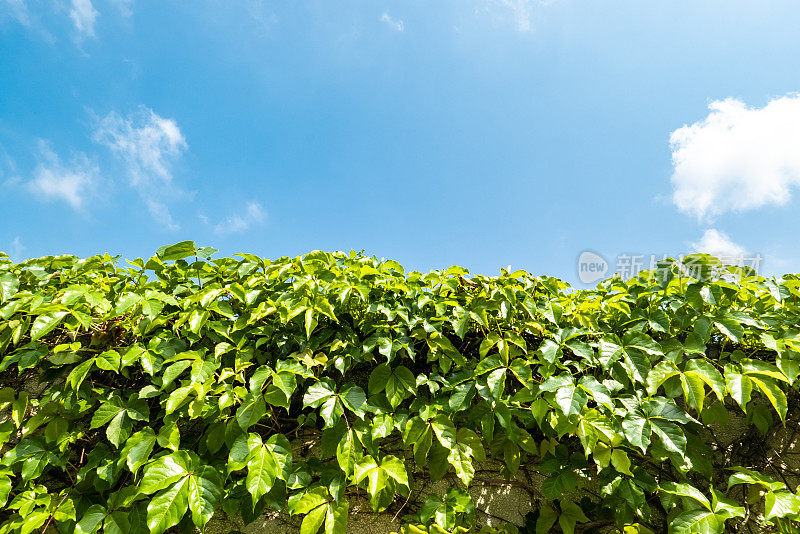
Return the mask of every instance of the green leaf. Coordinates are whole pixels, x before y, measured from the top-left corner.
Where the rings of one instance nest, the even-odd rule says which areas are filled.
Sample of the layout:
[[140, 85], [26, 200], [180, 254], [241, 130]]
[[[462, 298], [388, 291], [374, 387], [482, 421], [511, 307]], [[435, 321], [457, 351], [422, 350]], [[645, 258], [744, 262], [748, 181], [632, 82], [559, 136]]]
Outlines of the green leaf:
[[791, 381], [775, 366], [767, 362], [745, 358], [741, 360], [742, 372], [748, 375], [757, 375], [788, 383]]
[[751, 394], [753, 385], [749, 377], [744, 375], [739, 372], [731, 365], [725, 365], [725, 374], [726, 386], [732, 397], [740, 406], [744, 412], [751, 398]]
[[469, 381], [456, 385], [448, 401], [449, 408], [455, 412], [467, 409], [469, 406], [476, 393], [475, 382]]
[[649, 420], [653, 431], [660, 439], [666, 450], [684, 456], [686, 452], [686, 438], [679, 426], [674, 423], [660, 419], [654, 418]]
[[95, 363], [95, 359], [91, 358], [76, 366], [70, 373], [66, 379], [67, 383], [71, 385], [73, 390], [78, 390]]
[[195, 389], [193, 385], [181, 387], [171, 392], [166, 402], [165, 409], [166, 414], [170, 414], [176, 411], [186, 400], [189, 394]]
[[170, 261], [182, 259], [196, 254], [197, 250], [195, 243], [192, 241], [183, 241], [172, 245], [159, 247], [155, 255], [163, 261]]
[[195, 468], [188, 478], [188, 502], [192, 515], [192, 520], [195, 525], [202, 528], [212, 517], [222, 496], [222, 490], [223, 482], [217, 470], [209, 466], [205, 465]]
[[539, 508], [540, 513], [536, 523], [536, 534], [547, 534], [551, 532], [551, 529], [558, 519], [559, 515], [550, 505]]
[[110, 351], [105, 351], [96, 357], [95, 363], [99, 369], [117, 372], [119, 371], [121, 359], [120, 354], [114, 350], [108, 350]]
[[786, 485], [782, 482], [777, 482], [772, 478], [759, 472], [739, 467], [734, 467], [735, 473], [729, 477], [728, 488], [732, 487], [739, 484], [757, 484], [769, 490], [774, 491], [785, 489]]
[[786, 394], [781, 389], [778, 385], [768, 378], [757, 378], [754, 376], [749, 376], [752, 382], [768, 399], [781, 418], [781, 421], [785, 423], [788, 407]]
[[775, 492], [769, 492], [765, 497], [765, 518], [768, 520], [774, 518], [786, 518], [797, 519], [798, 514], [800, 514], [800, 497], [788, 491], [779, 491]]
[[579, 385], [590, 392], [596, 403], [608, 407], [609, 409], [613, 409], [613, 401], [611, 395], [611, 393], [606, 386], [597, 381], [593, 376], [585, 376], [580, 379]]
[[316, 534], [322, 526], [327, 516], [327, 506], [323, 505], [320, 505], [305, 515], [301, 524], [300, 534]]
[[177, 524], [185, 514], [189, 506], [189, 476], [184, 476], [170, 485], [165, 489], [156, 494], [147, 505], [147, 524], [151, 534], [160, 534]]
[[660, 487], [660, 491], [675, 495], [692, 499], [697, 502], [710, 511], [712, 510], [711, 504], [707, 498], [701, 491], [687, 483], [664, 482]]
[[114, 511], [106, 516], [103, 525], [103, 530], [104, 534], [127, 534], [134, 531], [130, 524], [128, 512]]
[[691, 372], [681, 373], [681, 383], [684, 393], [684, 397], [688, 405], [699, 413], [702, 412], [705, 399], [705, 392], [704, 381], [699, 377], [697, 373]]
[[186, 451], [180, 450], [172, 454], [159, 457], [153, 462], [145, 466], [144, 474], [140, 486], [140, 492], [144, 494], [151, 494], [167, 488], [172, 483], [177, 481], [187, 475], [191, 461]]
[[368, 383], [368, 391], [371, 396], [385, 390], [387, 384], [392, 374], [391, 367], [386, 363], [382, 363], [374, 368], [370, 375]]
[[247, 463], [247, 474], [245, 484], [252, 497], [253, 504], [257, 501], [271, 489], [278, 474], [279, 467], [278, 462], [272, 450], [265, 446], [258, 434], [250, 433], [247, 442], [249, 453]]
[[531, 367], [524, 358], [517, 358], [511, 362], [509, 369], [514, 375], [524, 386], [529, 387], [533, 379]]
[[349, 503], [344, 500], [338, 504], [332, 503], [328, 504], [327, 509], [325, 527], [325, 534], [346, 534], [349, 509]]
[[312, 333], [318, 324], [317, 315], [312, 307], [305, 310], [305, 330], [307, 339], [310, 339]]
[[632, 476], [634, 474], [630, 471], [631, 461], [625, 451], [621, 449], [614, 449], [611, 455], [611, 462], [614, 467], [618, 472]]
[[12, 487], [11, 479], [7, 476], [0, 476], [0, 507], [5, 506]]
[[95, 534], [101, 527], [106, 514], [106, 510], [102, 505], [94, 504], [88, 508], [76, 525], [74, 530], [75, 534]]
[[198, 309], [192, 311], [189, 317], [188, 322], [191, 332], [198, 334], [210, 317], [210, 313], [206, 310], [196, 310]]
[[70, 313], [66, 311], [58, 311], [38, 316], [34, 321], [30, 331], [31, 341], [36, 341], [50, 332], [63, 321], [63, 319]]
[[110, 402], [106, 402], [98, 407], [93, 416], [90, 425], [90, 429], [98, 428], [108, 423], [120, 414], [125, 411], [125, 407], [119, 404]]
[[722, 533], [724, 529], [724, 522], [719, 519], [712, 511], [699, 509], [695, 510], [686, 511], [677, 516], [669, 525], [669, 534], [711, 534]]
[[257, 423], [266, 415], [267, 409], [266, 403], [262, 395], [250, 392], [244, 398], [236, 413], [236, 419], [242, 430], [247, 431], [253, 425]]
[[745, 512], [744, 507], [740, 506], [733, 500], [728, 498], [723, 494], [712, 487], [712, 509], [719, 518], [723, 520], [735, 517], [745, 517]]
[[540, 346], [539, 351], [544, 359], [548, 362], [553, 363], [558, 360], [562, 352], [562, 351], [559, 345], [553, 341], [549, 339], [545, 339]]
[[344, 407], [361, 416], [364, 414], [364, 407], [366, 403], [366, 395], [361, 387], [354, 385], [347, 385], [339, 392], [339, 397]]
[[196, 254], [199, 258], [208, 259], [215, 253], [219, 252], [219, 250], [215, 248], [211, 247], [200, 247], [196, 249]]
[[704, 381], [715, 394], [720, 401], [724, 398], [726, 389], [726, 384], [722, 375], [711, 363], [704, 359], [696, 358], [688, 362], [686, 368], [688, 372], [696, 373], [697, 377]]
[[448, 417], [443, 414], [438, 414], [431, 422], [431, 427], [440, 443], [446, 448], [450, 449], [456, 444], [456, 431], [454, 426]]
[[125, 446], [119, 455], [124, 458], [129, 469], [132, 473], [136, 474], [139, 468], [143, 466], [148, 460], [156, 441], [156, 435], [150, 427], [145, 427], [144, 429], [133, 434], [126, 442]]
[[289, 510], [291, 514], [295, 515], [299, 514], [304, 515], [316, 508], [324, 505], [330, 501], [331, 499], [327, 489], [320, 486], [316, 486], [309, 489], [303, 493], [295, 496], [289, 501]]
[[640, 332], [629, 331], [624, 335], [623, 340], [626, 350], [626, 351], [631, 348], [639, 350], [653, 356], [663, 356], [663, 351], [660, 345], [648, 335]]
[[18, 292], [19, 285], [19, 280], [17, 276], [12, 273], [6, 272], [4, 273], [0, 273], [0, 303], [7, 301]]
[[340, 468], [348, 477], [353, 474], [355, 465], [359, 458], [357, 458], [357, 451], [361, 452], [356, 446], [356, 439], [353, 431], [349, 429], [337, 445], [336, 454], [337, 459]]
[[561, 513], [558, 518], [558, 520], [564, 534], [573, 534], [575, 531], [575, 525], [580, 522], [581, 523], [588, 522], [589, 520], [578, 505], [569, 501], [561, 502]]
[[335, 388], [332, 383], [326, 379], [323, 379], [310, 386], [303, 398], [304, 407], [310, 407], [315, 408], [321, 405], [332, 396], [335, 395]]
[[411, 446], [415, 461], [418, 467], [423, 468], [427, 462], [427, 457], [432, 445], [433, 432], [431, 426], [418, 417], [413, 417], [407, 424], [403, 434], [404, 443], [407, 447]]
[[561, 387], [556, 393], [555, 400], [562, 412], [567, 416], [580, 413], [586, 405], [588, 401], [588, 397], [583, 389], [572, 385]]
[[402, 461], [394, 456], [388, 455], [379, 462], [375, 460], [372, 456], [367, 456], [355, 466], [354, 478], [357, 485], [364, 479], [368, 480], [367, 489], [371, 495], [375, 495], [386, 487], [387, 481], [391, 479], [395, 480], [399, 484], [408, 488], [408, 475]]
[[719, 330], [723, 334], [735, 343], [741, 343], [742, 338], [744, 335], [744, 329], [739, 323], [739, 322], [732, 318], [725, 317], [715, 321], [714, 324]]
[[644, 453], [650, 443], [650, 437], [652, 433], [652, 428], [650, 422], [645, 418], [630, 411], [623, 420], [622, 425], [624, 433], [626, 438], [632, 446], [640, 448]]
[[485, 454], [482, 442], [478, 436], [471, 430], [466, 428], [462, 428], [457, 431], [455, 442], [453, 442], [448, 455], [448, 461], [454, 468], [458, 477], [468, 486], [473, 478], [475, 472], [472, 463], [473, 458], [479, 461], [485, 460]]

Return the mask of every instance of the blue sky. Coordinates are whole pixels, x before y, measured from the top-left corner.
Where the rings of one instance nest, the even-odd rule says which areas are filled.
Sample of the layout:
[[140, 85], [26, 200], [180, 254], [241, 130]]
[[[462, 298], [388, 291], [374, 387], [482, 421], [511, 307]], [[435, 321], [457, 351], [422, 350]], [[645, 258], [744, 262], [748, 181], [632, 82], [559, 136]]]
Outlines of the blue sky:
[[0, 248], [18, 258], [65, 252], [86, 255], [108, 251], [129, 258], [152, 255], [159, 246], [189, 238], [227, 254], [245, 251], [273, 258], [313, 250], [362, 250], [423, 270], [458, 264], [489, 275], [508, 265], [575, 281], [577, 256], [588, 248], [606, 257], [613, 272], [617, 255], [681, 254], [696, 250], [763, 256], [762, 270], [774, 273], [800, 271], [797, 241], [800, 165], [800, 45], [798, 2], [509, 0], [289, 1], [0, 0]]

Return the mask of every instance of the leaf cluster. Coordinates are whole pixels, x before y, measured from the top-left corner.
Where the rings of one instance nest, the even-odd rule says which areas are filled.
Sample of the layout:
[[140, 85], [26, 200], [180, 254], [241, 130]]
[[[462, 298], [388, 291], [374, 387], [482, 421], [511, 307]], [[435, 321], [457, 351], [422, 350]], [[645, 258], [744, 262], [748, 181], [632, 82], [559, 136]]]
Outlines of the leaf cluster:
[[[790, 275], [778, 280], [723, 267], [710, 257], [691, 258], [704, 267], [698, 276], [678, 261], [630, 280], [608, 279], [592, 289], [577, 291], [557, 279], [504, 270], [499, 277], [472, 276], [460, 266], [427, 273], [406, 272], [400, 264], [357, 253], [312, 252], [298, 257], [269, 260], [248, 254], [212, 260], [215, 250], [184, 241], [122, 266], [118, 257], [52, 256], [15, 263], [0, 257], [0, 532], [160, 533], [173, 529], [202, 529], [216, 513], [250, 522], [269, 509], [297, 516], [302, 534], [343, 534], [355, 505], [404, 518], [403, 533], [470, 532], [488, 521], [468, 492], [477, 485], [518, 485], [531, 493], [531, 522], [484, 529], [480, 532], [588, 532], [603, 528], [626, 532], [719, 533], [736, 525], [785, 532], [800, 531], [800, 500], [791, 474], [756, 451], [785, 427], [796, 428], [797, 379], [800, 374], [799, 279]], [[446, 494], [420, 494], [420, 481], [449, 480]], [[718, 437], [731, 420], [743, 421], [741, 434], [727, 440]], [[484, 461], [500, 465], [495, 479], [481, 478]], [[718, 280], [705, 279], [711, 269], [722, 274]]]

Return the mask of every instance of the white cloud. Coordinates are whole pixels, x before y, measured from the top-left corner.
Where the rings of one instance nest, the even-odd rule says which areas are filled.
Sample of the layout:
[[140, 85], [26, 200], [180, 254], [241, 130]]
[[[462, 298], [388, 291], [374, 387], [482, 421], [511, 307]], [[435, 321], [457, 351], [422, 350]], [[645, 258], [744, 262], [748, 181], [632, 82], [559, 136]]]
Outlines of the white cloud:
[[96, 19], [99, 13], [93, 6], [91, 0], [72, 0], [69, 14], [77, 31], [80, 38], [95, 36], [94, 27]]
[[7, 253], [12, 260], [18, 262], [22, 260], [22, 256], [26, 248], [22, 243], [20, 236], [16, 236], [11, 243], [8, 249]]
[[113, 111], [101, 119], [95, 119], [93, 141], [108, 147], [125, 165], [130, 184], [140, 193], [152, 215], [171, 230], [176, 230], [180, 227], [174, 222], [167, 204], [163, 199], [167, 196], [184, 193], [172, 186], [173, 173], [171, 168], [188, 146], [175, 120], [162, 117], [143, 105], [139, 112], [123, 117]]
[[134, 13], [132, 8], [133, 4], [133, 0], [112, 0], [115, 5], [122, 15], [128, 17]]
[[239, 233], [247, 230], [254, 226], [263, 224], [266, 218], [266, 214], [259, 202], [251, 201], [247, 205], [243, 213], [237, 213], [228, 217], [222, 222], [216, 225], [214, 229], [215, 233], [220, 234], [224, 234]]
[[529, 0], [499, 0], [499, 3], [512, 11], [517, 27], [521, 31], [528, 31], [531, 26], [531, 21], [533, 6], [533, 2]]
[[694, 251], [700, 253], [707, 253], [720, 259], [724, 262], [735, 263], [735, 260], [739, 259], [747, 255], [747, 251], [741, 246], [732, 241], [728, 235], [715, 229], [707, 229], [700, 240], [692, 243]]
[[383, 12], [381, 16], [380, 21], [386, 23], [390, 27], [396, 31], [400, 32], [404, 32], [404, 21], [401, 19], [395, 19], [385, 12]]
[[534, 8], [538, 5], [544, 5], [550, 3], [549, 1], [539, 0], [480, 0], [483, 5], [481, 10], [486, 11], [490, 16], [496, 20], [500, 20], [510, 18], [518, 30], [522, 32], [530, 31], [531, 27]]
[[671, 179], [674, 188], [673, 201], [681, 211], [695, 215], [699, 220], [710, 219], [722, 213], [743, 211], [770, 205], [783, 205], [790, 199], [792, 187], [800, 184], [800, 95], [790, 95], [774, 99], [762, 108], [753, 108], [736, 99], [714, 101], [709, 106], [710, 112], [706, 119], [673, 131], [670, 138], [674, 171]]
[[24, 0], [0, 0], [0, 6], [5, 5], [8, 9], [7, 13], [20, 24], [27, 27], [31, 25], [31, 21], [26, 4]]
[[155, 198], [150, 197], [144, 199], [150, 213], [162, 224], [171, 231], [176, 231], [180, 229], [180, 225], [175, 222], [167, 205], [163, 202]]
[[186, 141], [175, 120], [161, 117], [143, 105], [138, 113], [123, 117], [113, 111], [103, 118], [95, 121], [93, 140], [110, 148], [113, 153], [125, 162], [132, 185], [137, 186], [161, 182], [168, 183], [172, 180], [171, 166], [187, 147]]
[[22, 181], [21, 177], [16, 173], [17, 171], [15, 162], [6, 151], [2, 145], [0, 145], [0, 187], [14, 187]]
[[26, 184], [27, 189], [46, 201], [59, 200], [66, 202], [75, 210], [81, 209], [86, 199], [93, 196], [99, 177], [98, 167], [82, 152], [75, 155], [69, 165], [63, 164], [57, 154], [51, 150], [46, 142], [40, 142], [40, 161], [34, 173], [33, 179]]

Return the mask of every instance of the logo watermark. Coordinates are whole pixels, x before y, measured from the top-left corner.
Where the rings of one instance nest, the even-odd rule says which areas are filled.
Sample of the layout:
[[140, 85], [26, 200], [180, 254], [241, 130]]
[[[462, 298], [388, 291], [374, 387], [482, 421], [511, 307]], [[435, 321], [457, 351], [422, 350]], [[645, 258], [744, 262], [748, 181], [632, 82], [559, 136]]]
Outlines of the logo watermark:
[[585, 284], [591, 284], [604, 278], [609, 268], [608, 262], [603, 257], [596, 253], [588, 250], [582, 252], [578, 259], [578, 276], [580, 281]]
[[658, 254], [620, 254], [615, 257], [615, 271], [608, 275], [610, 264], [602, 255], [590, 250], [585, 250], [579, 255], [577, 263], [578, 278], [582, 284], [592, 284], [604, 278], [617, 275], [623, 279], [638, 277], [646, 270], [652, 276], [658, 276], [677, 270], [681, 275], [703, 280], [719, 279], [731, 272], [727, 267], [738, 267], [744, 272], [757, 275], [762, 267], [763, 257], [759, 254], [750, 255], [742, 254], [716, 257], [716, 261], [703, 254], [682, 254], [678, 255]]

